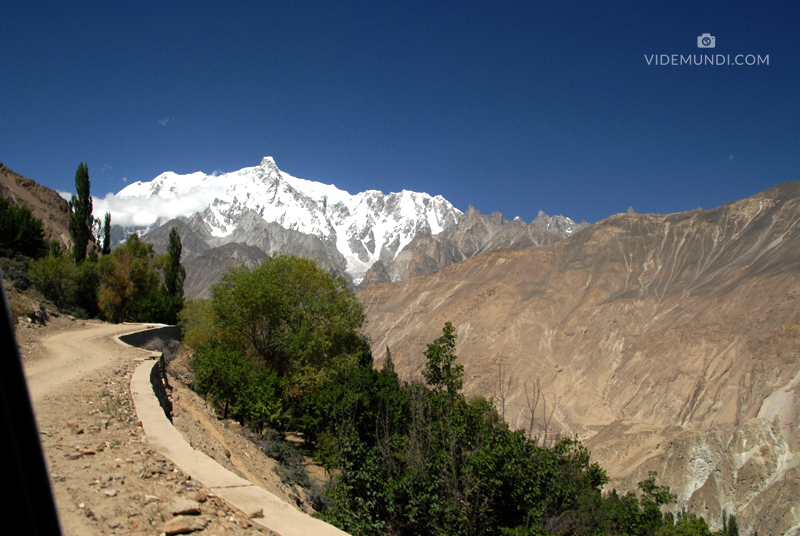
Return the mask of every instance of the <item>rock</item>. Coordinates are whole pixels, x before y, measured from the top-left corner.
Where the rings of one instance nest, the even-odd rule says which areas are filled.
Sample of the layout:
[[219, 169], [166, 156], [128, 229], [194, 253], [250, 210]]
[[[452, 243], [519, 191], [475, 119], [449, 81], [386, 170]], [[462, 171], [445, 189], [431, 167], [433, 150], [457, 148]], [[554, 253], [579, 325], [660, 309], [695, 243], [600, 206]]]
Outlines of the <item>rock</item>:
[[104, 494], [109, 497], [115, 497], [118, 493], [117, 491], [112, 489], [107, 489], [109, 490], [104, 490]]
[[263, 518], [264, 516], [262, 507], [257, 509], [254, 509], [247, 512], [246, 514], [248, 518], [252, 519], [259, 518]]
[[192, 499], [198, 502], [199, 503], [205, 503], [208, 499], [208, 497], [205, 492], [201, 491], [198, 492], [192, 496]]
[[180, 534], [184, 534], [202, 530], [205, 528], [208, 522], [204, 518], [196, 517], [178, 516], [166, 522], [164, 526], [164, 533], [168, 535]]
[[175, 499], [169, 503], [168, 510], [174, 515], [199, 515], [201, 512], [197, 501], [186, 499]]

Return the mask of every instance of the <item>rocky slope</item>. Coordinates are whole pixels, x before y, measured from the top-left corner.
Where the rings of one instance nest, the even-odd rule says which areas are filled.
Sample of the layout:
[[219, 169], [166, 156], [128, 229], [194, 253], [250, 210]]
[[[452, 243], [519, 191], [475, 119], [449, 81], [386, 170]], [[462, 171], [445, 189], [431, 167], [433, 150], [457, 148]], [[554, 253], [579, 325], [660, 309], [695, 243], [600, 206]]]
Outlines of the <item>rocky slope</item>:
[[[529, 225], [518, 218], [511, 221], [505, 220], [499, 211], [485, 216], [471, 206], [459, 219], [457, 224], [436, 235], [421, 232], [389, 262], [377, 261], [367, 272], [361, 284], [362, 289], [372, 284], [402, 280], [427, 274], [471, 257], [503, 248], [520, 248], [550, 244], [588, 226], [586, 222], [576, 224], [564, 216], [549, 217], [541, 211], [537, 219]], [[554, 232], [546, 231], [549, 226]]]
[[737, 515], [740, 525], [763, 533], [792, 533], [800, 527], [798, 452], [800, 445], [800, 402], [795, 393], [800, 381], [800, 262], [800, 183], [784, 183], [747, 199], [714, 209], [667, 215], [618, 214], [556, 243], [534, 248], [494, 251], [419, 278], [373, 286], [360, 293], [368, 315], [367, 331], [379, 366], [389, 347], [397, 371], [408, 378], [418, 375], [426, 344], [439, 336], [445, 321], [452, 321], [459, 331], [458, 355], [465, 368], [465, 393], [495, 396], [509, 423], [549, 441], [556, 434], [578, 434], [608, 470], [616, 487], [629, 490], [652, 469], [679, 494], [679, 505], [705, 516], [716, 527], [723, 510]]
[[46, 238], [50, 240], [59, 240], [65, 247], [69, 241], [69, 232], [68, 228], [69, 214], [68, 204], [56, 191], [41, 185], [30, 179], [24, 177], [6, 167], [0, 162], [0, 195], [9, 200], [12, 205], [23, 205], [30, 209], [35, 217], [41, 219]]

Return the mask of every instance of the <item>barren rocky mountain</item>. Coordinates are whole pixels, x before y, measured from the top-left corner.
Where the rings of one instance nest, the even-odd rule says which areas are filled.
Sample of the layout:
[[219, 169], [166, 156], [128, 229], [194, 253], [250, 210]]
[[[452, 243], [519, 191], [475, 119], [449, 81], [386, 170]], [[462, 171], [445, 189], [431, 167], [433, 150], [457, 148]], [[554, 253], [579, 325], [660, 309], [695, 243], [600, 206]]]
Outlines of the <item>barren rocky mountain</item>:
[[248, 266], [254, 266], [259, 264], [268, 257], [262, 250], [254, 246], [234, 242], [212, 249], [183, 263], [186, 270], [186, 278], [184, 282], [184, 292], [186, 296], [191, 296], [195, 298], [210, 298], [210, 286], [217, 282], [225, 271], [234, 264], [242, 264]]
[[50, 240], [56, 239], [66, 246], [69, 240], [68, 221], [69, 213], [68, 204], [56, 191], [36, 183], [34, 180], [26, 178], [11, 170], [0, 163], [0, 194], [14, 205], [22, 205], [28, 207], [36, 218], [41, 219], [46, 238]]
[[[169, 233], [173, 225], [179, 231], [183, 247], [182, 258], [187, 271], [187, 280], [184, 288], [186, 295], [197, 298], [208, 297], [210, 285], [217, 281], [225, 269], [236, 261], [252, 265], [271, 255], [282, 253], [310, 258], [332, 273], [348, 278], [346, 271], [346, 260], [331, 241], [298, 231], [281, 227], [278, 223], [264, 221], [255, 211], [246, 211], [238, 216], [238, 226], [229, 237], [222, 239], [213, 237], [204, 218], [197, 214], [191, 218], [177, 218], [164, 223], [143, 235], [141, 240], [154, 244], [156, 253], [165, 253], [169, 242]], [[517, 248], [550, 244], [587, 226], [586, 222], [577, 224], [562, 216], [550, 217], [542, 213], [529, 225], [518, 219], [507, 221], [499, 212], [486, 216], [470, 206], [469, 210], [460, 216], [457, 224], [436, 235], [421, 231], [391, 260], [376, 262], [367, 272], [359, 288], [382, 282], [396, 281], [427, 274], [468, 258], [502, 248]], [[552, 226], [559, 234], [543, 230], [544, 226]]]
[[740, 526], [764, 534], [794, 533], [800, 526], [800, 416], [800, 306], [800, 183], [784, 183], [754, 196], [713, 209], [666, 215], [617, 214], [561, 241], [539, 247], [494, 251], [416, 278], [372, 286], [358, 294], [367, 309], [368, 327], [377, 366], [385, 360], [388, 347], [397, 371], [408, 379], [419, 373], [426, 344], [438, 337], [445, 322], [451, 320], [459, 332], [458, 356], [465, 369], [465, 394], [494, 396], [510, 425], [527, 430], [545, 440], [559, 435], [578, 435], [608, 471], [617, 489], [630, 490], [653, 469], [678, 495], [678, 505], [705, 517], [713, 527], [720, 527], [723, 510], [738, 517]]
[[[469, 209], [461, 215], [456, 225], [451, 227], [436, 235], [428, 233], [420, 233], [389, 262], [377, 261], [367, 272], [361, 284], [362, 289], [372, 284], [403, 280], [432, 272], [474, 256], [493, 251], [500, 248], [518, 248], [550, 244], [587, 226], [587, 223], [577, 224], [562, 216], [550, 217], [540, 211], [538, 218], [530, 224], [525, 224], [521, 219], [505, 220], [500, 212], [496, 212], [490, 215], [484, 215], [470, 205]], [[553, 227], [554, 232], [544, 230], [549, 226]]]
[[295, 255], [313, 259], [321, 266], [337, 275], [346, 275], [344, 269], [347, 262], [334, 246], [316, 236], [285, 228], [274, 222], [266, 222], [253, 211], [240, 215], [239, 225], [227, 242], [213, 238], [206, 228], [207, 224], [197, 215], [188, 219], [173, 219], [142, 236], [143, 241], [154, 244], [156, 253], [166, 253], [169, 242], [169, 233], [174, 225], [181, 236], [183, 263], [188, 274], [184, 288], [186, 296], [198, 298], [208, 296], [209, 287], [217, 281], [226, 268], [234, 263], [241, 262], [250, 265], [257, 264], [267, 257], [279, 253]]

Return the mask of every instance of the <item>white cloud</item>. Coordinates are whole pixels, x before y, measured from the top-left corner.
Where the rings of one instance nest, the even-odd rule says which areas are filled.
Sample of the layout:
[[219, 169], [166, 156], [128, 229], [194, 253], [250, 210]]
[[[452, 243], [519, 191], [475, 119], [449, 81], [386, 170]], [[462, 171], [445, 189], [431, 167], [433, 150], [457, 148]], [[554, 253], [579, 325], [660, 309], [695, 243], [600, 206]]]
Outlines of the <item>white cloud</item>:
[[122, 177], [122, 182], [127, 183], [128, 180], [127, 177]]
[[196, 187], [179, 196], [166, 198], [158, 196], [131, 196], [117, 197], [114, 193], [109, 193], [103, 198], [93, 197], [93, 212], [96, 217], [101, 217], [107, 212], [111, 212], [112, 224], [127, 226], [148, 226], [160, 218], [170, 219], [182, 216], [188, 217], [199, 211], [203, 211], [218, 197], [224, 193], [224, 188]]
[[63, 198], [68, 201], [70, 201], [73, 194], [69, 192], [63, 191], [58, 191], [58, 194]]
[[158, 120], [158, 121], [162, 126], [166, 126], [167, 123], [172, 120], [170, 117], [168, 117], [162, 120]]

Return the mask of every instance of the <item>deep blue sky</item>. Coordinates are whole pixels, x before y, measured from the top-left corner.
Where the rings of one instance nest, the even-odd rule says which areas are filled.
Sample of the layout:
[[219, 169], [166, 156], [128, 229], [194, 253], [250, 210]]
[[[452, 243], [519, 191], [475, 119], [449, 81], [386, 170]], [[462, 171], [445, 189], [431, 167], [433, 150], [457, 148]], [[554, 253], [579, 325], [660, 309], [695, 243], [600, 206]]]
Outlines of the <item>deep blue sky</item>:
[[[442, 195], [463, 211], [471, 203], [482, 211], [533, 219], [539, 209], [593, 222], [632, 206], [639, 212], [670, 212], [715, 206], [800, 177], [800, 40], [796, 2], [742, 6], [728, 2], [627, 2], [623, 4], [535, 2], [120, 2], [55, 2], [5, 0], [0, 11], [0, 161], [10, 168], [57, 190], [73, 190], [77, 163], [88, 162], [93, 194], [101, 197], [137, 180], [150, 180], [162, 172], [230, 171], [258, 164], [262, 156], [272, 155], [281, 169], [301, 178], [332, 183], [353, 193], [367, 189], [424, 191]], [[769, 66], [647, 66], [645, 54], [769, 54]], [[697, 36], [707, 31], [716, 37], [716, 49], [697, 49]]]

